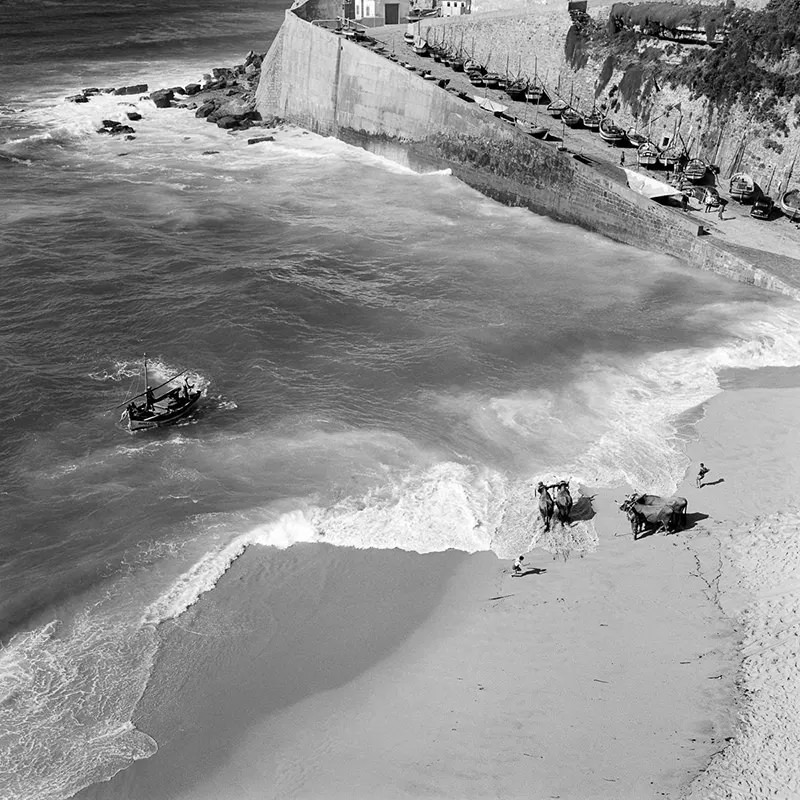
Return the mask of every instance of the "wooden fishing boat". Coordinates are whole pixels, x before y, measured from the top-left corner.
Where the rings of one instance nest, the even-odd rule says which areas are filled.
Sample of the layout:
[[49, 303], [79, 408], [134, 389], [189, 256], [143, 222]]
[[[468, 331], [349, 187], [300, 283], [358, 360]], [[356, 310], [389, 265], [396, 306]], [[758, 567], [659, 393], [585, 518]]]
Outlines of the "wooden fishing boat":
[[[157, 428], [173, 424], [189, 415], [196, 406], [202, 395], [202, 390], [197, 390], [184, 378], [183, 385], [169, 386], [186, 373], [183, 371], [155, 387], [147, 386], [147, 359], [145, 355], [144, 360], [144, 369], [145, 391], [130, 398], [123, 403], [125, 409], [120, 420], [127, 421], [128, 430], [134, 431]], [[168, 390], [156, 396], [156, 392], [168, 386]], [[138, 398], [145, 398], [143, 402], [137, 403]]]
[[416, 38], [413, 43], [413, 47], [415, 54], [424, 57], [429, 57], [429, 50], [428, 45], [426, 40], [422, 38]]
[[743, 173], [736, 173], [730, 177], [729, 189], [731, 197], [736, 200], [743, 203], [752, 201], [756, 194], [755, 183], [753, 179], [749, 174]]
[[519, 101], [525, 101], [528, 86], [526, 81], [520, 79], [516, 79], [509, 82], [505, 88], [505, 92], [512, 100]]
[[547, 140], [550, 132], [547, 126], [538, 125], [534, 123], [517, 120], [516, 124], [519, 129], [524, 133], [538, 139]]
[[625, 139], [625, 133], [623, 129], [613, 124], [612, 120], [605, 118], [599, 122], [599, 132], [602, 139], [607, 142], [613, 145], [621, 144]]
[[485, 84], [487, 88], [492, 88], [497, 89], [499, 87], [501, 76], [495, 73], [487, 73], [484, 77]]
[[583, 125], [589, 130], [594, 132], [599, 131], [600, 125], [602, 121], [602, 118], [599, 112], [595, 108], [590, 113], [583, 116], [582, 119]]
[[450, 64], [451, 69], [455, 72], [465, 72], [465, 63], [463, 57], [457, 56], [451, 59]]
[[562, 121], [570, 128], [576, 128], [581, 126], [583, 119], [579, 112], [571, 107], [567, 107], [562, 111], [561, 116]]
[[686, 179], [693, 183], [699, 183], [705, 178], [708, 168], [706, 162], [698, 158], [693, 158], [688, 161], [684, 170], [684, 175]]
[[626, 132], [627, 138], [631, 145], [637, 148], [647, 142], [648, 140], [647, 136], [638, 132], [635, 128], [629, 128]]
[[637, 159], [639, 166], [650, 168], [657, 166], [659, 151], [655, 144], [649, 141], [647, 141], [637, 148]]
[[680, 162], [684, 155], [683, 150], [677, 146], [669, 146], [658, 153], [658, 161], [664, 168], [671, 169]]
[[551, 101], [548, 105], [546, 110], [551, 116], [557, 119], [561, 118], [562, 114], [568, 107], [567, 103], [559, 98], [558, 99]]
[[779, 204], [782, 211], [791, 221], [800, 220], [800, 189], [796, 188], [784, 192], [779, 199]]

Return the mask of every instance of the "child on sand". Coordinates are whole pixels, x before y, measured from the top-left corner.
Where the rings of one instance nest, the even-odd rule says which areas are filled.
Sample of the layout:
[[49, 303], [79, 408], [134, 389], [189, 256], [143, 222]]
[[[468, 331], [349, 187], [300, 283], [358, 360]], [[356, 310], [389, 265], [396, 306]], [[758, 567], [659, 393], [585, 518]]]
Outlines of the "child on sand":
[[703, 479], [710, 470], [705, 466], [703, 462], [701, 462], [699, 472], [696, 481], [697, 488], [701, 488], [703, 484]]
[[520, 576], [522, 573], [522, 563], [524, 560], [524, 556], [520, 555], [513, 563], [512, 572], [512, 577], [516, 576]]

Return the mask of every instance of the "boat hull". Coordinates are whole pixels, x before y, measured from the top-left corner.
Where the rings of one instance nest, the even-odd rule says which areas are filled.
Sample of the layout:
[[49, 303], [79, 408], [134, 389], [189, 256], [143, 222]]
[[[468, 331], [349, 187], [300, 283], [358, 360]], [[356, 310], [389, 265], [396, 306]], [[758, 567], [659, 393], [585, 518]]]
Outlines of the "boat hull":
[[781, 210], [791, 221], [800, 220], [800, 189], [793, 189], [782, 194], [780, 198], [779, 203]]
[[[128, 421], [128, 428], [132, 431], [144, 430], [167, 426], [176, 423], [190, 414], [196, 407], [202, 395], [202, 391], [190, 392], [188, 399], [181, 405], [171, 409], [167, 407], [159, 413], [155, 413], [145, 417], [131, 416], [127, 410], [123, 413]], [[161, 404], [157, 404], [157, 410]]]

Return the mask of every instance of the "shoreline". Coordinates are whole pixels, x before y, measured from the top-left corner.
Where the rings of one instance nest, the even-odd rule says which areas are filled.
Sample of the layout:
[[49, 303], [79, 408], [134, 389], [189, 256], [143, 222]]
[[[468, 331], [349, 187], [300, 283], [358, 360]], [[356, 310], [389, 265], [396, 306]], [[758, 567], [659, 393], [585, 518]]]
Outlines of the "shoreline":
[[[215, 799], [236, 786], [238, 798], [451, 797], [560, 797], [564, 800], [674, 798], [705, 800], [775, 796], [798, 780], [791, 770], [800, 710], [791, 691], [800, 685], [800, 648], [787, 615], [800, 612], [793, 600], [800, 557], [800, 510], [789, 503], [779, 517], [770, 516], [775, 463], [785, 472], [786, 498], [800, 470], [800, 430], [786, 430], [784, 413], [800, 402], [799, 386], [768, 388], [788, 381], [765, 372], [761, 387], [730, 388], [709, 401], [687, 454], [710, 465], [709, 485], [697, 490], [690, 473], [677, 491], [689, 499], [689, 529], [674, 535], [648, 535], [634, 543], [611, 490], [597, 491], [594, 501], [600, 546], [596, 552], [564, 560], [536, 550], [525, 560], [540, 571], [512, 581], [509, 564], [490, 553], [419, 554], [339, 549], [334, 555], [344, 566], [354, 557], [369, 569], [408, 557], [406, 577], [436, 582], [433, 603], [377, 658], [353, 654], [357, 669], [346, 681], [300, 694], [294, 702], [253, 714], [253, 686], [225, 683], [223, 696], [213, 695], [217, 713], [242, 712], [241, 728], [233, 730], [208, 711], [190, 739], [159, 741], [160, 753], [79, 794], [81, 800], [144, 798], [157, 786], [170, 798]], [[264, 556], [258, 550], [229, 572], [165, 637], [199, 638], [210, 622], [225, 629], [224, 607]], [[185, 703], [190, 716], [219, 676], [208, 675], [169, 698], [178, 714]], [[204, 741], [206, 758], [186, 764], [192, 741]], [[278, 671], [297, 669], [299, 653], [286, 650]], [[138, 713], [137, 722], [148, 734], [147, 713]], [[454, 567], [440, 586], [442, 564]], [[313, 655], [325, 662], [325, 647]]]

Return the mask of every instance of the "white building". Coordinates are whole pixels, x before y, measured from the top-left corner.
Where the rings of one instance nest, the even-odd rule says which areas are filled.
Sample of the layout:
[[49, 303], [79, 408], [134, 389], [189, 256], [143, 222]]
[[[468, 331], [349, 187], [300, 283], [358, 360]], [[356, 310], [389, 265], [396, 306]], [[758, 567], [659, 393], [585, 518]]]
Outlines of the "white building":
[[441, 0], [440, 7], [440, 13], [442, 17], [457, 16], [470, 13], [470, 0]]

